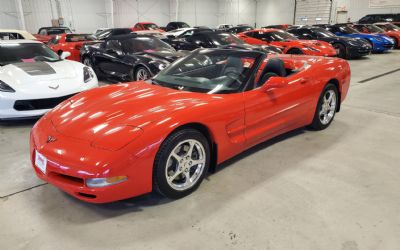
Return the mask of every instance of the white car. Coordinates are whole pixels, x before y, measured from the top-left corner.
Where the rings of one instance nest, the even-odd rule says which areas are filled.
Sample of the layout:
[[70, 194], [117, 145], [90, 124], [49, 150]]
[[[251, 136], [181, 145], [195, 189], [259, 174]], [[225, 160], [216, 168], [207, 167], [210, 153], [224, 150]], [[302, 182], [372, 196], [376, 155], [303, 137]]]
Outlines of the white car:
[[42, 115], [64, 100], [75, 94], [98, 86], [98, 81], [93, 69], [75, 61], [65, 60], [70, 54], [64, 51], [60, 57], [48, 47], [41, 42], [25, 40], [14, 40], [0, 41], [0, 120], [9, 120], [38, 117]]
[[233, 27], [233, 25], [227, 24], [219, 24], [217, 27], [218, 30], [226, 30]]
[[28, 32], [23, 30], [7, 29], [0, 29], [0, 40], [7, 40], [24, 39], [33, 40], [37, 40], [33, 35]]

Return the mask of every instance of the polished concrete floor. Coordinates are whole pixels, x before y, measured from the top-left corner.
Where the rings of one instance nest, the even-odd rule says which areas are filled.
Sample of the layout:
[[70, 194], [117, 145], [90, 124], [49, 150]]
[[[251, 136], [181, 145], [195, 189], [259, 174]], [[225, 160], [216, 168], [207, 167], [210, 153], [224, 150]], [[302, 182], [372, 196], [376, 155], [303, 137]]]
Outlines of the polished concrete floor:
[[0, 125], [0, 178], [0, 249], [215, 249], [338, 249], [345, 250], [368, 249], [400, 249], [400, 70], [368, 81], [363, 80], [400, 68], [400, 50], [386, 54], [373, 55], [365, 59], [351, 61], [353, 76], [349, 95], [333, 124], [326, 131], [314, 132], [300, 129], [258, 146], [221, 166], [219, 171], [209, 176], [195, 193], [181, 200], [171, 201], [152, 194], [137, 198], [105, 205], [88, 204], [72, 198], [52, 186], [44, 184], [35, 177], [29, 163], [28, 154], [28, 136], [32, 123]]

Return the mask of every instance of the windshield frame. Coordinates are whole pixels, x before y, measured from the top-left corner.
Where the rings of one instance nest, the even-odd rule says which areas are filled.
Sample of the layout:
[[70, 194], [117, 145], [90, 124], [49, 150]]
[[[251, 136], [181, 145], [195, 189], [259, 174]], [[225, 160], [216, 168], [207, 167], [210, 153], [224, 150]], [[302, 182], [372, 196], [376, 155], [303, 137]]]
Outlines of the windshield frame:
[[[240, 93], [253, 89], [254, 89], [255, 83], [256, 73], [259, 69], [263, 62], [267, 56], [265, 53], [259, 51], [239, 50], [233, 51], [230, 49], [198, 49], [184, 57], [179, 59], [173, 63], [153, 77], [150, 81], [154, 84], [164, 87], [176, 90], [180, 90], [194, 93], [205, 94], [215, 94], [222, 95]], [[219, 51], [222, 56], [225, 52], [227, 56], [232, 56], [235, 52], [238, 55], [242, 55], [248, 54], [250, 58], [251, 56], [254, 57], [254, 62], [246, 76], [240, 85], [236, 90], [232, 91], [228, 91], [224, 93], [219, 93], [218, 91], [214, 91], [216, 87], [205, 92], [189, 90], [184, 90], [179, 88], [179, 84], [170, 83], [160, 80], [163, 76], [172, 76], [167, 74], [174, 70], [181, 65], [199, 55], [202, 53], [204, 54], [209, 53], [218, 53]], [[192, 86], [184, 86], [190, 88]], [[244, 56], [241, 58], [245, 58]]]

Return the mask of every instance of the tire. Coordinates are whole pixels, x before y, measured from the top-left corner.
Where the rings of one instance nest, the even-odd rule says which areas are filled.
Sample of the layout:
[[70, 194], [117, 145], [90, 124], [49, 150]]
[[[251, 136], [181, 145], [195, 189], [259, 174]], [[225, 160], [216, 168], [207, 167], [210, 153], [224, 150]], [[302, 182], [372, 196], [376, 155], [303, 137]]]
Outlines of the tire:
[[[310, 127], [315, 130], [321, 130], [326, 129], [330, 125], [333, 120], [337, 110], [339, 103], [339, 98], [338, 100], [339, 95], [337, 87], [333, 83], [328, 83], [324, 88], [319, 98], [317, 106], [312, 123], [311, 123]], [[329, 96], [334, 94], [331, 99]]]
[[293, 49], [289, 49], [286, 54], [293, 54], [300, 55], [304, 54], [302, 50], [297, 48], [291, 48]]
[[394, 47], [396, 49], [400, 49], [400, 45], [399, 41], [396, 37], [392, 37], [392, 39], [393, 39], [395, 44]]
[[[170, 199], [178, 199], [187, 196], [197, 189], [203, 180], [208, 171], [210, 163], [210, 147], [207, 139], [198, 130], [192, 129], [184, 129], [173, 133], [162, 143], [155, 159], [153, 171], [153, 190]], [[189, 150], [193, 153], [189, 156]], [[193, 161], [199, 161], [198, 165]]]
[[337, 56], [340, 58], [346, 59], [348, 58], [347, 55], [346, 47], [343, 45], [339, 43], [334, 43], [333, 46], [337, 52]]
[[138, 66], [140, 67], [137, 67], [132, 78], [132, 75], [131, 78], [135, 81], [140, 81], [149, 79], [151, 76], [151, 74], [148, 69], [142, 66]]

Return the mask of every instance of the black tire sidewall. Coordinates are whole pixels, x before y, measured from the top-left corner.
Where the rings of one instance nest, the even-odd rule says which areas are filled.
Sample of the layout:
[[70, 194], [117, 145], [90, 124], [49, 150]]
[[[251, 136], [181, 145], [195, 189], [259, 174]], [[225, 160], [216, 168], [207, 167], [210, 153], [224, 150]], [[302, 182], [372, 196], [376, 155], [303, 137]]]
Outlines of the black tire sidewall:
[[315, 112], [312, 124], [311, 123], [311, 128], [315, 130], [322, 130], [326, 128], [331, 124], [334, 119], [336, 114], [336, 109], [332, 118], [329, 122], [328, 124], [322, 124], [320, 120], [319, 113], [320, 110], [323, 103], [323, 98], [325, 94], [328, 90], [333, 90], [335, 91], [336, 99], [336, 104], [339, 105], [339, 95], [337, 87], [333, 84], [332, 83], [328, 83], [324, 88], [319, 97], [317, 106]]
[[347, 58], [346, 47], [343, 45], [339, 43], [335, 43], [334, 45], [333, 43], [334, 48], [338, 48], [339, 50], [339, 54], [336, 55], [340, 58], [346, 59]]
[[[203, 180], [208, 171], [210, 163], [210, 147], [208, 141], [202, 133], [194, 129], [184, 129], [175, 132], [168, 136], [161, 145], [157, 154], [154, 162], [153, 173], [153, 189], [162, 195], [168, 198], [173, 199], [178, 199], [188, 195], [197, 189]], [[203, 146], [205, 151], [206, 159], [206, 163], [204, 167], [203, 171], [196, 184], [187, 190], [181, 191], [176, 190], [171, 187], [167, 182], [165, 175], [166, 162], [167, 162], [170, 152], [181, 142], [189, 139], [193, 139], [199, 141]]]

